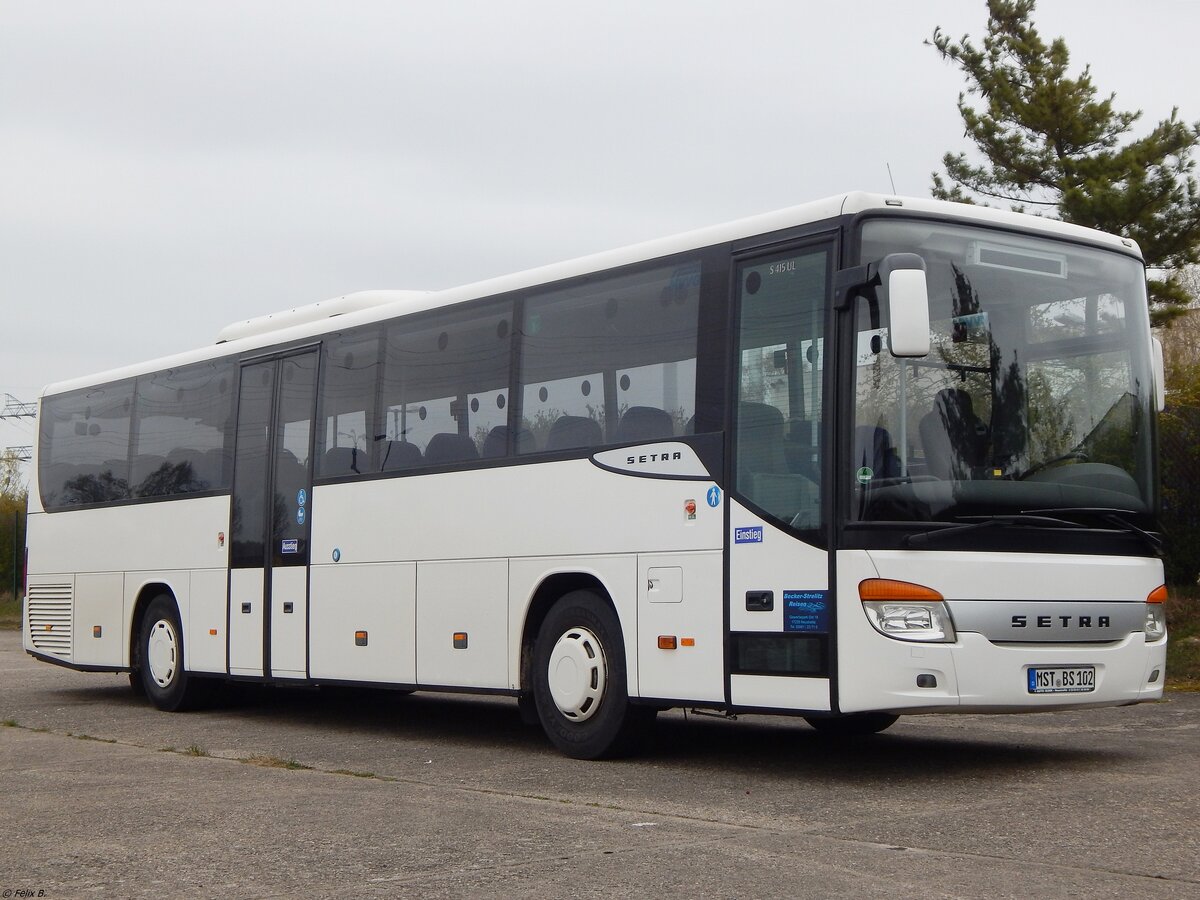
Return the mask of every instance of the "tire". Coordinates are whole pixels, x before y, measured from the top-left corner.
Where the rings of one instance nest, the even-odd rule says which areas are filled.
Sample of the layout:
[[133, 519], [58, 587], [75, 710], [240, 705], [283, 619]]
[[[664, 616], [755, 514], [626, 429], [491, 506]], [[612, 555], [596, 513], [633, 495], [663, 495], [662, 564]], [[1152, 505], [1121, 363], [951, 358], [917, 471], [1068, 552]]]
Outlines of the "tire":
[[541, 625], [534, 648], [533, 695], [538, 718], [549, 739], [563, 753], [572, 758], [589, 760], [625, 755], [638, 750], [648, 735], [657, 711], [651, 707], [635, 706], [629, 702], [624, 649], [619, 622], [613, 609], [597, 595], [587, 590], [569, 592], [555, 604]]
[[189, 676], [184, 667], [183, 633], [176, 604], [170, 594], [160, 594], [152, 600], [142, 619], [139, 638], [137, 674], [146, 697], [159, 709], [167, 711], [181, 711], [196, 707], [206, 694], [204, 681]]
[[844, 737], [867, 736], [881, 732], [893, 725], [900, 717], [887, 713], [875, 712], [873, 713], [857, 713], [831, 717], [805, 717], [805, 721], [820, 733], [833, 737]]

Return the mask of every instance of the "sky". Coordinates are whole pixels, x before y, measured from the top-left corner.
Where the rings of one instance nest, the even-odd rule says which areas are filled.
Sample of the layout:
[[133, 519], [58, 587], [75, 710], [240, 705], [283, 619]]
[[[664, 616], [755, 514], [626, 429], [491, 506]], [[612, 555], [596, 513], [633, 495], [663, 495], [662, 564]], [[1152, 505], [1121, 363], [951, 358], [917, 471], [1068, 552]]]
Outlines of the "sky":
[[[366, 289], [439, 289], [856, 190], [927, 196], [943, 153], [969, 150], [956, 107], [963, 76], [925, 43], [936, 27], [980, 41], [987, 20], [984, 0], [848, 0], [820, 4], [803, 0], [599, 0], [595, 2], [302, 0], [182, 2], [0, 0], [0, 394], [32, 402], [45, 384], [206, 345], [231, 322]], [[1075, 72], [1087, 63], [1101, 93], [1116, 92], [1117, 109], [1143, 109], [1142, 132], [1177, 108], [1187, 122], [1200, 119], [1195, 43], [1200, 31], [1200, 3], [1166, 0], [1041, 0], [1033, 17], [1044, 38], [1065, 37]], [[33, 443], [34, 424], [23, 419], [0, 421], [0, 449]]]

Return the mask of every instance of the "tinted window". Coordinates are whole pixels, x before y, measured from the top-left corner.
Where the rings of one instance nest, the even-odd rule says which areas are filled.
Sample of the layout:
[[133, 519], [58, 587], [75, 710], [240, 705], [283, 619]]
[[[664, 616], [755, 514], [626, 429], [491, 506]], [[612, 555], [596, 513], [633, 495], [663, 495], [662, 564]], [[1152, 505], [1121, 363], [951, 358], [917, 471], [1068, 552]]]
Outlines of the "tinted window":
[[40, 418], [39, 479], [43, 505], [48, 509], [126, 499], [130, 496], [129, 477], [129, 451], [131, 416], [133, 401], [133, 381], [125, 381], [47, 398], [43, 402]]
[[373, 452], [381, 441], [382, 429], [376, 421], [376, 403], [380, 365], [380, 329], [367, 329], [332, 336], [324, 342], [323, 352], [318, 439], [321, 449], [317, 458], [317, 477], [336, 477], [362, 474], [379, 470], [382, 457], [373, 461]]
[[233, 407], [234, 364], [230, 361], [221, 360], [140, 376], [136, 386], [135, 438], [131, 463], [131, 490], [134, 497], [149, 497], [228, 489], [231, 472], [230, 432]]
[[663, 439], [688, 433], [695, 411], [695, 366], [701, 270], [697, 259], [634, 273], [600, 277], [528, 299], [522, 322], [520, 374], [522, 430], [532, 436], [519, 450], [561, 450], [616, 442]]
[[382, 401], [381, 444], [375, 449], [382, 471], [422, 464], [440, 465], [504, 454], [507, 442], [508, 389], [512, 325], [511, 304], [503, 303], [401, 321], [387, 326]]
[[[264, 525], [268, 520], [265, 500], [261, 493], [268, 481], [269, 469], [270, 427], [275, 384], [276, 362], [270, 361], [246, 366], [241, 374], [234, 481], [235, 488], [232, 503], [231, 566], [259, 568], [265, 565], [264, 546]], [[282, 521], [287, 509], [281, 506], [278, 513], [272, 508], [271, 522]]]

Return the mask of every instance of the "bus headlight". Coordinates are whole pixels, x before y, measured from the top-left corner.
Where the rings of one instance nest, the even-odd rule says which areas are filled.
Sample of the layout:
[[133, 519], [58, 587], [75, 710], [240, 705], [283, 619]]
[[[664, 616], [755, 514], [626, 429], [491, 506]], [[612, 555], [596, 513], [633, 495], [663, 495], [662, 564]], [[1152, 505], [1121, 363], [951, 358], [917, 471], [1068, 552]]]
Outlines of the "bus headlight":
[[1145, 622], [1144, 627], [1145, 638], [1147, 642], [1154, 642], [1162, 639], [1166, 633], [1166, 619], [1164, 605], [1167, 595], [1165, 585], [1158, 588], [1147, 597]]
[[886, 636], [902, 640], [928, 642], [953, 642], [956, 638], [952, 620], [940, 593], [924, 586], [885, 579], [867, 579], [859, 584], [859, 592], [865, 614], [874, 628]]

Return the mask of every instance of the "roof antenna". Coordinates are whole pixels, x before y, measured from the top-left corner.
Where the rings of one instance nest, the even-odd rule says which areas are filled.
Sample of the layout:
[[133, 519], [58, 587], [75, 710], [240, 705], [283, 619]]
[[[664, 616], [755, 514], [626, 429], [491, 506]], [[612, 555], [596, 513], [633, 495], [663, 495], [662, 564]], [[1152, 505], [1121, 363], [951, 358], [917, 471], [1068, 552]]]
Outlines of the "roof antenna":
[[897, 193], [893, 175], [890, 167], [890, 163], [885, 162], [891, 184], [892, 192], [895, 196]]

